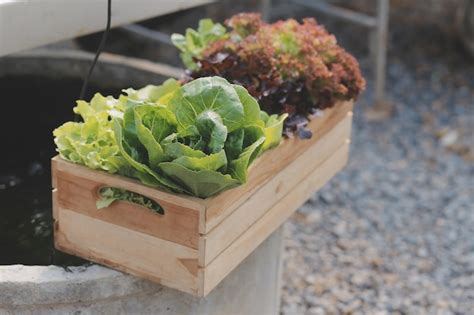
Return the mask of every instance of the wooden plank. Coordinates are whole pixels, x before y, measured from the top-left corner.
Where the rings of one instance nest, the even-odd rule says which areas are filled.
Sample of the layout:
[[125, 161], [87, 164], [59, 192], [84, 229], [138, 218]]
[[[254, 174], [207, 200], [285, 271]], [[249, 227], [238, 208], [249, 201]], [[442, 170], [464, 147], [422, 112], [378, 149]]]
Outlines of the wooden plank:
[[340, 170], [347, 164], [349, 149], [349, 141], [343, 145], [329, 158], [318, 168], [314, 172], [310, 174], [282, 199], [269, 211], [253, 225], [212, 262], [204, 268], [199, 268], [199, 279], [201, 279], [199, 290], [200, 295], [206, 295], [244, 259], [254, 250], [275, 230], [299, 207], [317, 190], [320, 188]]
[[58, 160], [60, 159], [59, 156], [58, 156], [51, 158], [51, 179], [52, 189], [57, 188], [57, 168]]
[[59, 207], [67, 209], [107, 222], [160, 238], [196, 249], [198, 248], [198, 234], [199, 213], [192, 209], [188, 209], [174, 204], [159, 200], [155, 200], [164, 208], [165, 215], [161, 215], [153, 212], [149, 209], [123, 201], [117, 201], [113, 203], [108, 207], [100, 210], [96, 208], [96, 202], [99, 198], [98, 193], [99, 189], [104, 186], [101, 182], [76, 176], [67, 172], [57, 171], [58, 175], [57, 182], [58, 195], [57, 199]]
[[70, 173], [79, 177], [100, 182], [105, 186], [108, 186], [120, 188], [132, 191], [150, 198], [173, 204], [179, 205], [185, 208], [193, 209], [197, 211], [203, 211], [205, 206], [203, 199], [181, 194], [168, 193], [157, 188], [147, 186], [134, 179], [129, 178], [122, 176], [107, 173], [103, 171], [90, 169], [85, 166], [80, 165], [69, 162], [63, 159], [59, 156], [57, 156], [52, 159], [53, 166], [59, 171]]
[[58, 193], [57, 188], [54, 188], [52, 192], [52, 215], [53, 219], [57, 219], [58, 205]]
[[149, 235], [134, 231], [68, 210], [59, 208], [58, 217], [55, 223], [55, 245], [59, 250], [82, 257], [127, 273], [157, 282], [169, 287], [196, 295], [198, 270], [197, 261], [197, 251], [193, 249], [153, 237]]
[[310, 173], [317, 168], [329, 157], [341, 147], [350, 136], [352, 119], [352, 115], [348, 114], [344, 119], [337, 123], [337, 125], [305, 151], [289, 165], [272, 178], [239, 207], [227, 217], [217, 226], [206, 235], [201, 236], [200, 241], [200, 247], [199, 264], [202, 268], [207, 265], [263, 215], [276, 203], [282, 198]]
[[208, 198], [204, 201], [206, 205], [205, 216], [201, 221], [200, 228], [200, 234], [207, 234], [221, 222], [254, 193], [267, 182], [276, 174], [292, 162], [295, 156], [300, 155], [329, 131], [352, 110], [353, 101], [342, 102], [331, 108], [325, 110], [323, 117], [316, 117], [310, 122], [309, 127], [313, 132], [313, 138], [302, 141], [296, 138], [290, 139], [286, 139], [276, 148], [269, 151], [257, 159], [250, 169], [248, 182], [244, 185], [222, 193], [216, 196]]
[[[205, 296], [232, 270], [262, 242], [299, 206], [316, 190], [332, 177], [347, 162], [348, 148], [352, 118], [352, 102], [346, 102], [326, 111], [324, 115], [309, 123], [314, 135], [311, 140], [285, 139], [280, 146], [258, 158], [250, 171], [248, 184], [207, 199], [168, 193], [142, 184], [135, 180], [74, 164], [57, 157], [52, 160], [53, 176], [53, 214], [55, 221], [55, 241], [58, 249], [195, 295]], [[165, 215], [158, 215], [145, 208], [125, 202], [115, 202], [106, 209], [97, 210], [95, 205], [99, 189], [105, 186], [121, 188], [141, 194], [154, 200], [164, 207]]]

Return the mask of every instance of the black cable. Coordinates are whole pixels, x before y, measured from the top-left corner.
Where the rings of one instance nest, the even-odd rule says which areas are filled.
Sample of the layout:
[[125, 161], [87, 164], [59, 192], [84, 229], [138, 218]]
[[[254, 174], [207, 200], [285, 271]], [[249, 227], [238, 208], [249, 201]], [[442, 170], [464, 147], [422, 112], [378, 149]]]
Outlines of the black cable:
[[[111, 4], [112, 0], [107, 0], [107, 20], [106, 27], [103, 34], [98, 48], [96, 52], [95, 56], [91, 65], [88, 73], [83, 83], [79, 97], [80, 100], [84, 99], [87, 88], [89, 81], [94, 69], [100, 55], [105, 45], [108, 33], [110, 29], [111, 21]], [[76, 114], [75, 121], [76, 121], [80, 118]]]

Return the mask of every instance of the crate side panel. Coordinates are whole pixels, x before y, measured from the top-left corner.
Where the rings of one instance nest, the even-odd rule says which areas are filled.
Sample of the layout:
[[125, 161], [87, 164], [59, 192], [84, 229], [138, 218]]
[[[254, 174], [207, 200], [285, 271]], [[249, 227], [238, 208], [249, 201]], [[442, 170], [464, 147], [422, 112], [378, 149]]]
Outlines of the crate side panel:
[[[193, 248], [197, 248], [198, 244], [198, 236], [199, 212], [195, 210], [182, 207], [178, 205], [152, 198], [164, 208], [165, 214], [163, 215], [157, 214], [146, 208], [122, 201], [117, 201], [113, 203], [108, 207], [100, 210], [95, 206], [98, 199], [98, 190], [104, 186], [108, 186], [103, 183], [93, 179], [84, 178], [72, 173], [57, 170], [56, 182], [58, 187], [57, 192], [57, 200], [59, 207], [72, 210], [106, 222], [118, 225]], [[118, 186], [122, 187], [124, 184], [117, 183], [112, 185], [109, 186]]]
[[217, 226], [206, 235], [201, 236], [201, 248], [199, 265], [203, 267], [210, 263], [214, 258], [226, 248], [240, 235], [244, 232], [301, 181], [312, 171], [321, 165], [326, 159], [332, 155], [349, 139], [350, 135], [352, 119], [352, 115], [347, 115], [344, 119], [339, 122], [335, 127], [316, 142], [293, 161], [293, 162], [272, 178], [238, 208], [228, 216]]
[[68, 210], [59, 208], [58, 213], [58, 218], [55, 223], [55, 245], [58, 249], [107, 266], [186, 292], [197, 294], [197, 276], [198, 270], [196, 250], [131, 230]]
[[53, 165], [57, 171], [64, 171], [86, 179], [94, 180], [108, 186], [114, 186], [118, 188], [126, 189], [151, 198], [197, 211], [205, 210], [205, 201], [202, 199], [185, 195], [166, 192], [156, 188], [144, 185], [140, 182], [134, 179], [118, 175], [107, 173], [103, 171], [90, 169], [85, 166], [72, 163], [57, 156], [52, 159]]
[[315, 191], [319, 189], [328, 181], [340, 170], [344, 167], [348, 159], [349, 145], [347, 142], [318, 168], [311, 173], [261, 218], [244, 233], [213, 261], [208, 266], [199, 269], [199, 277], [203, 279], [203, 287], [200, 288], [200, 294], [206, 295], [218, 284], [244, 259], [275, 230], [299, 208]]
[[205, 200], [207, 207], [204, 218], [204, 222], [201, 222], [200, 229], [200, 234], [206, 234], [216, 226], [261, 187], [275, 175], [293, 161], [294, 157], [299, 155], [318, 140], [329, 131], [352, 110], [353, 101], [339, 103], [335, 107], [325, 110], [323, 116], [314, 118], [310, 123], [309, 126], [313, 133], [313, 138], [302, 141], [296, 138], [290, 139], [286, 139], [277, 147], [265, 153], [254, 162], [249, 171], [249, 178], [246, 184]]

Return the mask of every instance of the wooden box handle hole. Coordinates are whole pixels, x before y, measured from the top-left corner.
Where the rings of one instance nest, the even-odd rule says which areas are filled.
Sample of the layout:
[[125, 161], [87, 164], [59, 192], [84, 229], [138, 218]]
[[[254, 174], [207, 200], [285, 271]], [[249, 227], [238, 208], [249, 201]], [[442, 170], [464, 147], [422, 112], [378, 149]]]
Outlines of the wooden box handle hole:
[[152, 199], [140, 194], [124, 189], [115, 187], [107, 186], [101, 186], [97, 191], [97, 196], [98, 198], [96, 202], [97, 209], [103, 209], [109, 207], [113, 203], [117, 201], [126, 202], [142, 207], [149, 209], [149, 210], [161, 215], [164, 215], [164, 209], [159, 203]]

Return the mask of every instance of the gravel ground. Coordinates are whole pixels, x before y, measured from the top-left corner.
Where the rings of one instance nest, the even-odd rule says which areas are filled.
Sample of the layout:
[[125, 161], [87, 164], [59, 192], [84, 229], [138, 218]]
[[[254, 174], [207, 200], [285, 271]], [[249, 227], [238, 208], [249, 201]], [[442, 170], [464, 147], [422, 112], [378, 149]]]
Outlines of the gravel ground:
[[[474, 314], [474, 308], [474, 81], [474, 62], [465, 55], [455, 42], [431, 27], [417, 26], [408, 38], [402, 30], [392, 29], [388, 74], [388, 98], [393, 105], [391, 115], [376, 119], [369, 104], [372, 83], [369, 76], [368, 89], [356, 106], [350, 164], [296, 213], [287, 225], [282, 314]], [[365, 70], [370, 69], [370, 65], [362, 59], [362, 65]]]

